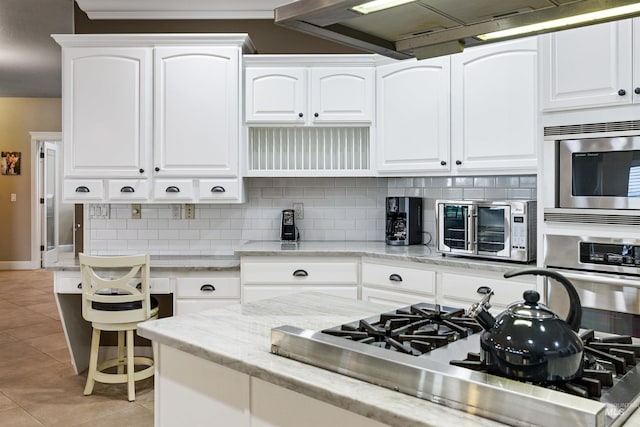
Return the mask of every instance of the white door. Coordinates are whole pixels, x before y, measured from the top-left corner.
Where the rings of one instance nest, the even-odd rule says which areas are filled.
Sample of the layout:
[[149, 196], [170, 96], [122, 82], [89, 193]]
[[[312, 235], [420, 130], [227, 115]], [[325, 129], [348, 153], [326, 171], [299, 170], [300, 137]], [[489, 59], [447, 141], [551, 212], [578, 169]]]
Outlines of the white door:
[[307, 117], [307, 70], [303, 68], [257, 68], [248, 67], [245, 71], [245, 119], [247, 123], [288, 123], [305, 124]]
[[320, 67], [311, 69], [311, 120], [315, 123], [331, 122], [348, 123], [371, 123], [374, 109], [374, 68], [324, 68]]
[[58, 159], [58, 148], [57, 144], [50, 142], [40, 142], [39, 153], [40, 153], [39, 168], [41, 172], [40, 176], [39, 189], [41, 228], [41, 265], [46, 266], [58, 260], [59, 232], [59, 179], [60, 173]]

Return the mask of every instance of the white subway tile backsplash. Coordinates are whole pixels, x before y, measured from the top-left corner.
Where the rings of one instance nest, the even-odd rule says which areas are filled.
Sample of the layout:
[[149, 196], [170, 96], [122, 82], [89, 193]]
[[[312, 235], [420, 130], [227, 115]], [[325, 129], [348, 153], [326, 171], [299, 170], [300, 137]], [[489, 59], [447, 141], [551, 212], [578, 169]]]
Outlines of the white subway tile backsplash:
[[89, 219], [85, 226], [85, 231], [91, 240], [87, 248], [94, 254], [121, 254], [145, 251], [154, 254], [227, 255], [247, 240], [279, 240], [280, 234], [281, 210], [293, 207], [293, 203], [303, 203], [305, 218], [296, 221], [302, 240], [384, 240], [385, 216], [385, 196], [423, 196], [425, 233], [435, 236], [435, 200], [442, 198], [530, 199], [536, 196], [536, 175], [519, 176], [431, 177], [372, 178], [368, 177], [332, 178], [245, 178], [248, 202], [242, 205], [200, 204], [196, 206], [196, 220], [181, 219], [184, 214], [183, 205], [178, 205], [181, 218], [174, 219], [174, 206], [169, 204], [153, 205], [142, 205], [142, 219], [131, 220], [131, 205], [112, 205], [110, 219]]

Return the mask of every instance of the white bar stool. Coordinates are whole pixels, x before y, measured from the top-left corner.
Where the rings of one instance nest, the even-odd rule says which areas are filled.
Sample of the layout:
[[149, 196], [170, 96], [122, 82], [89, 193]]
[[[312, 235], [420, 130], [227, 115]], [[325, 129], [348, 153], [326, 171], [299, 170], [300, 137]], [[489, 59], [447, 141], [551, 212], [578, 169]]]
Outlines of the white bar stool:
[[[135, 401], [135, 382], [153, 376], [154, 372], [154, 361], [150, 357], [134, 356], [134, 335], [138, 322], [158, 318], [158, 304], [156, 299], [150, 296], [149, 283], [149, 254], [122, 256], [91, 256], [80, 253], [79, 257], [82, 282], [82, 311], [84, 319], [92, 323], [93, 328], [89, 366], [84, 395], [92, 394], [95, 380], [102, 383], [128, 383], [128, 401]], [[118, 331], [118, 357], [98, 363], [101, 331]], [[103, 372], [107, 369], [116, 367], [116, 373]], [[145, 367], [136, 372], [135, 365]]]

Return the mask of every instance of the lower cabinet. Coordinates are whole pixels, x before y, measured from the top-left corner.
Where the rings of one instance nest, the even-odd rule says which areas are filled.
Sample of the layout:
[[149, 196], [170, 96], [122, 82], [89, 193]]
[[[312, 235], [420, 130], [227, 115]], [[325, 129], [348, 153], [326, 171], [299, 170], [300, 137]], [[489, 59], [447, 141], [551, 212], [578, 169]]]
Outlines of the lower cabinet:
[[249, 256], [241, 258], [242, 292], [243, 290], [242, 301], [245, 303], [303, 291], [315, 291], [343, 297], [357, 299], [358, 295], [359, 273], [359, 257], [331, 257], [299, 256], [295, 257], [283, 256]]
[[410, 304], [420, 302], [436, 303], [436, 273], [428, 268], [422, 267], [417, 263], [375, 261], [364, 259], [362, 263], [362, 285], [361, 298], [366, 301], [379, 303], [400, 304]]
[[218, 271], [214, 272], [196, 272], [175, 278], [176, 299], [175, 304], [175, 315], [200, 311], [211, 308], [240, 302], [241, 289], [239, 271]]

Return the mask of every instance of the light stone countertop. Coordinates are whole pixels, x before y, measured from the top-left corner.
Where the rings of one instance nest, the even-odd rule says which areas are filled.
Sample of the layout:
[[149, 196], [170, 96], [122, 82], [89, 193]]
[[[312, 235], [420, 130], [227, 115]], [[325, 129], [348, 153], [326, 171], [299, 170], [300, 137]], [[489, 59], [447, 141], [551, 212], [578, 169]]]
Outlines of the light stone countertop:
[[[196, 256], [188, 255], [150, 255], [150, 265], [152, 270], [173, 269], [185, 269], [197, 271], [239, 270], [240, 266], [240, 258], [234, 255], [227, 255]], [[57, 262], [46, 265], [46, 269], [52, 271], [79, 271], [80, 268], [78, 258], [74, 258], [72, 254], [70, 255], [62, 256]]]
[[138, 327], [138, 333], [161, 344], [173, 347], [201, 358], [359, 414], [392, 426], [403, 427], [419, 427], [448, 425], [467, 426], [498, 426], [502, 424], [437, 404], [270, 353], [270, 329], [287, 324], [316, 331], [374, 315], [389, 310], [390, 306], [346, 299], [319, 293], [306, 292], [242, 305], [235, 305], [141, 323]]

